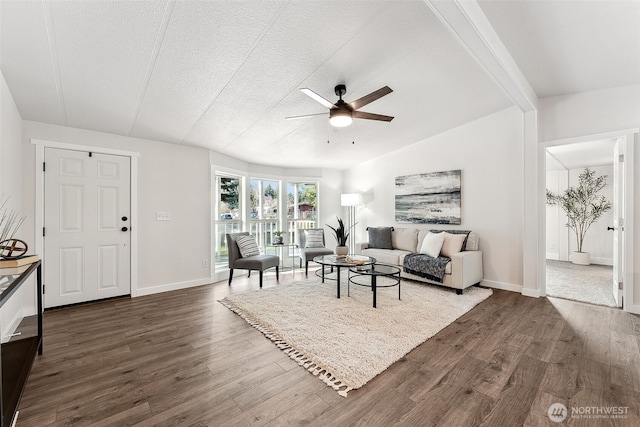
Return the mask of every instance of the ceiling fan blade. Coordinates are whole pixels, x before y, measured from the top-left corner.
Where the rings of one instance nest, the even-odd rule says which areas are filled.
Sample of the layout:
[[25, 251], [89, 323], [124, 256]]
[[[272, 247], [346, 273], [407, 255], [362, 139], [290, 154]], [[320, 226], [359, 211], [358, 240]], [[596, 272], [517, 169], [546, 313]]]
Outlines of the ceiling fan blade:
[[384, 96], [394, 91], [387, 86], [381, 88], [352, 102], [348, 104], [355, 110], [356, 110]]
[[317, 113], [304, 115], [294, 116], [285, 117], [285, 119], [290, 120], [299, 119], [310, 118], [308, 117], [318, 116], [322, 115], [327, 116], [327, 113], [325, 112], [323, 113]]
[[377, 114], [358, 111], [354, 111], [352, 114], [352, 118], [365, 119], [383, 121], [389, 122], [393, 120], [395, 118], [391, 116]]
[[316, 101], [328, 108], [335, 108], [334, 104], [324, 98], [320, 95], [308, 88], [302, 88], [299, 90]]

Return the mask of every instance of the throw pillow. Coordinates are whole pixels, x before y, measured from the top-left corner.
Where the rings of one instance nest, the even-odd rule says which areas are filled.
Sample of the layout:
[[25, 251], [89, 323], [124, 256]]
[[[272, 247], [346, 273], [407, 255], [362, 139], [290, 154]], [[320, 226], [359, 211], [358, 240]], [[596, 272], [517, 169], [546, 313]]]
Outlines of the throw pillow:
[[424, 238], [420, 249], [420, 253], [428, 255], [436, 259], [440, 254], [445, 238], [444, 233], [433, 233], [429, 232]]
[[392, 242], [392, 233], [393, 227], [369, 227], [367, 228], [369, 239], [368, 248], [393, 249]]
[[441, 255], [447, 257], [451, 258], [455, 254], [461, 252], [464, 243], [467, 237], [467, 234], [454, 234], [446, 232], [441, 233], [444, 237], [444, 242], [441, 251]]
[[248, 235], [244, 235], [237, 237], [236, 242], [242, 257], [247, 257], [261, 254], [258, 247], [254, 236]]
[[305, 248], [324, 248], [323, 237], [323, 230], [305, 230]]

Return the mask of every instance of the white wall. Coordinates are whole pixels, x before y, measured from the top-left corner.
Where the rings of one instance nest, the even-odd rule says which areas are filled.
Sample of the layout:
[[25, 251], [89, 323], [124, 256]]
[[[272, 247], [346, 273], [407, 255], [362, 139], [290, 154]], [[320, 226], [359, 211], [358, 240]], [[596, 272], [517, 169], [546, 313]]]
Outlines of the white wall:
[[365, 192], [366, 207], [357, 212], [359, 224], [356, 231], [356, 241], [366, 241], [365, 226], [388, 225], [396, 227], [447, 228], [443, 226], [402, 224], [395, 223], [395, 176], [459, 169], [462, 169], [462, 225], [449, 228], [469, 229], [478, 232], [483, 257], [485, 285], [518, 291], [522, 288], [523, 170], [523, 115], [515, 106], [456, 128], [380, 158], [351, 168], [344, 173], [345, 192]]
[[[567, 220], [565, 213], [556, 205], [547, 207], [547, 222], [546, 226], [547, 238], [547, 254], [555, 253], [555, 257], [547, 256], [551, 259], [568, 260], [571, 253], [577, 250], [577, 245], [575, 233], [566, 227]], [[613, 233], [606, 228], [613, 226], [613, 208], [604, 214], [601, 218], [590, 227], [583, 242], [583, 251], [590, 253], [592, 264], [613, 265]], [[562, 194], [567, 187], [576, 187], [578, 183], [578, 176], [585, 168], [580, 168], [567, 171], [547, 171], [547, 188], [557, 194]], [[600, 193], [611, 203], [613, 203], [613, 165], [590, 166], [597, 176], [607, 175], [607, 184]]]
[[[143, 294], [210, 282], [210, 270], [202, 267], [202, 259], [210, 260], [210, 174], [208, 150], [85, 130], [28, 121], [24, 121], [23, 148], [23, 167], [25, 171], [25, 179], [23, 191], [26, 208], [30, 221], [24, 225], [30, 233], [29, 239], [34, 240], [35, 188], [35, 146], [30, 143], [31, 138], [64, 143], [91, 146], [136, 152], [140, 153], [138, 164], [138, 294]], [[171, 221], [156, 221], [156, 211], [171, 211]]]
[[[546, 258], [556, 260], [568, 261], [570, 230], [565, 225], [567, 221], [564, 212], [556, 205], [546, 205]], [[547, 171], [546, 176], [546, 188], [556, 194], [562, 194], [568, 187], [568, 171]]]
[[[6, 83], [4, 76], [0, 73], [0, 196], [10, 197], [5, 208], [16, 210], [19, 214], [24, 215], [24, 211], [22, 203], [22, 182], [23, 173], [21, 165], [22, 157], [21, 147], [22, 133], [22, 119]], [[28, 281], [23, 284], [20, 289], [2, 308], [0, 312], [0, 334], [5, 337], [14, 331], [23, 315], [30, 315], [36, 313], [35, 281], [32, 276]], [[28, 241], [25, 235], [26, 228], [24, 224], [15, 237]]]
[[[636, 128], [640, 128], [640, 85], [634, 85], [569, 95], [547, 98], [540, 100], [539, 130], [540, 142], [544, 142]], [[635, 196], [633, 201], [635, 230], [633, 235], [635, 259], [633, 270], [633, 282], [632, 309], [640, 314], [640, 190], [640, 174], [637, 170], [640, 166], [640, 141], [636, 133], [634, 145], [634, 159], [636, 170], [634, 174], [634, 180]]]
[[539, 101], [539, 141], [543, 142], [594, 134], [624, 129], [637, 128], [640, 123], [640, 85], [633, 85], [561, 96], [544, 98]]
[[[244, 170], [248, 176], [268, 174], [281, 177], [310, 174], [304, 170], [274, 168], [248, 164], [225, 155], [194, 147], [120, 136], [104, 133], [28, 121], [24, 121], [23, 154], [25, 208], [29, 214], [30, 220], [24, 226], [29, 232], [29, 239], [34, 239], [35, 182], [35, 148], [30, 142], [31, 138], [57, 142], [114, 149], [141, 153], [138, 162], [138, 283], [137, 294], [141, 295], [207, 283], [211, 283], [211, 268], [202, 268], [202, 259], [211, 260], [211, 164], [222, 164], [226, 167]], [[313, 172], [321, 183], [321, 212], [320, 223], [333, 216], [339, 207], [339, 194], [341, 190], [341, 175], [339, 171], [323, 170]], [[171, 212], [171, 221], [156, 221], [157, 211]]]
[[20, 211], [22, 206], [22, 172], [21, 168], [22, 158], [21, 148], [22, 134], [22, 119], [6, 84], [4, 77], [0, 71], [0, 195], [10, 196], [10, 199], [6, 207]]

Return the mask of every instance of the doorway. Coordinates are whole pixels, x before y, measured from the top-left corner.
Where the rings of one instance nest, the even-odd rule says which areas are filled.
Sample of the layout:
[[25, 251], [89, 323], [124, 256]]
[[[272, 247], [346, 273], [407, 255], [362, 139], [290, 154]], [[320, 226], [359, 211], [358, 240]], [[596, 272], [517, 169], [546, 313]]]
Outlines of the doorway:
[[47, 148], [45, 152], [45, 173], [44, 258], [48, 260], [43, 279], [47, 287], [45, 295], [45, 307], [49, 308], [130, 294], [130, 219], [131, 215], [130, 200], [130, 161], [128, 157], [86, 152]]
[[566, 225], [569, 221], [564, 210], [556, 205], [546, 205], [545, 250], [546, 254], [542, 295], [546, 295], [612, 307], [623, 307], [623, 293], [630, 294], [629, 290], [623, 291], [622, 284], [629, 254], [625, 252], [623, 219], [626, 211], [625, 196], [630, 197], [624, 186], [626, 175], [624, 169], [630, 167], [633, 160], [623, 162], [627, 139], [633, 143], [633, 135], [605, 135], [607, 136], [578, 138], [570, 141], [560, 141], [544, 146], [545, 188], [556, 194], [563, 194], [567, 188], [576, 188], [581, 174], [588, 168], [596, 176], [606, 176], [606, 185], [598, 192], [614, 207], [602, 214], [600, 218], [590, 226], [583, 242], [582, 252], [588, 252], [591, 259], [588, 266], [572, 263], [577, 253], [578, 235]]
[[[118, 150], [32, 139], [31, 143], [35, 145], [36, 178], [35, 183], [35, 250], [43, 257], [44, 301], [45, 308], [49, 308], [124, 295], [137, 296], [137, 160], [139, 153]], [[85, 235], [74, 242], [64, 240], [72, 235], [81, 236], [73, 228], [81, 229], [95, 235], [89, 238]]]

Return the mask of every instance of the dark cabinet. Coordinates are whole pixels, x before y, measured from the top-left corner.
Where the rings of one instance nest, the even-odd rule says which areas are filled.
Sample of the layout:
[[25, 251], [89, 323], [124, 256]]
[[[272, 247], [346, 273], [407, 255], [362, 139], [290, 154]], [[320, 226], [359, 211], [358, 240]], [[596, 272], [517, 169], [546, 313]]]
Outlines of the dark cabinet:
[[[6, 325], [2, 324], [2, 340], [0, 346], [1, 385], [0, 390], [0, 427], [11, 426], [26, 382], [37, 353], [42, 355], [42, 313], [43, 309], [42, 300], [42, 288], [41, 261], [37, 261], [32, 264], [16, 269], [0, 269], [0, 311], [12, 311], [9, 315], [15, 326], [9, 328], [11, 332], [7, 335]], [[35, 285], [36, 313], [24, 315], [24, 301], [19, 300], [30, 293], [28, 289], [21, 289], [29, 277], [35, 273], [36, 277]]]

